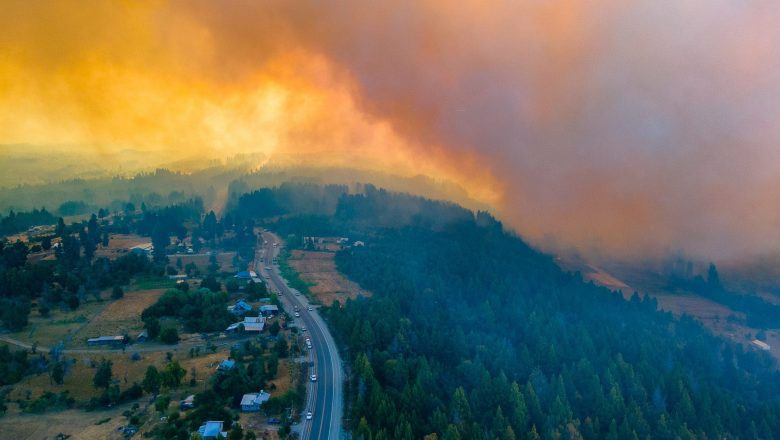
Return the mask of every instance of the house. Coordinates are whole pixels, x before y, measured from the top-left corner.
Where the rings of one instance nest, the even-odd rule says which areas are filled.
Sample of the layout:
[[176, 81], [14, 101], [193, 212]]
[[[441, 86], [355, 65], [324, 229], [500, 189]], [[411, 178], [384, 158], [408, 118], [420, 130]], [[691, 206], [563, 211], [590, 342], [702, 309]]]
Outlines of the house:
[[279, 313], [279, 309], [277, 305], [262, 305], [259, 310], [262, 315], [265, 316], [270, 316], [275, 315]]
[[231, 359], [226, 359], [222, 361], [221, 361], [217, 367], [217, 371], [222, 372], [228, 371], [234, 368], [235, 366], [235, 361]]
[[229, 312], [235, 315], [240, 315], [252, 311], [253, 307], [244, 300], [240, 300], [227, 308]]
[[355, 241], [353, 245], [355, 247], [361, 247], [365, 246], [365, 243], [362, 241]]
[[258, 393], [254, 393], [244, 394], [241, 401], [241, 410], [245, 412], [255, 412], [260, 410], [260, 406], [264, 403], [270, 399], [270, 394], [262, 390]]
[[180, 402], [180, 410], [184, 410], [194, 408], [194, 395], [189, 395], [189, 396]]
[[243, 326], [243, 331], [247, 331], [260, 332], [264, 329], [265, 321], [265, 317], [245, 317], [243, 321], [237, 322], [230, 325], [225, 331], [227, 333], [238, 332], [240, 327]]
[[218, 439], [227, 439], [227, 432], [223, 430], [223, 421], [208, 421], [198, 429], [198, 433], [203, 440]]
[[136, 341], [140, 343], [140, 342], [144, 342], [148, 340], [148, 332], [145, 330], [144, 330], [137, 336]]
[[168, 275], [168, 279], [177, 281], [177, 282], [186, 280], [188, 276], [186, 275], [188, 274], [177, 274], [175, 275]]
[[253, 271], [241, 271], [243, 272], [239, 272], [233, 277], [242, 280], [250, 280], [254, 278], [258, 278], [257, 273]]
[[757, 339], [754, 339], [754, 340], [750, 342], [755, 346], [762, 350], [767, 351], [769, 351], [771, 348], [768, 344], [764, 342]]
[[88, 339], [88, 345], [92, 346], [103, 345], [110, 345], [115, 346], [122, 345], [125, 340], [124, 336], [100, 336], [100, 337]]

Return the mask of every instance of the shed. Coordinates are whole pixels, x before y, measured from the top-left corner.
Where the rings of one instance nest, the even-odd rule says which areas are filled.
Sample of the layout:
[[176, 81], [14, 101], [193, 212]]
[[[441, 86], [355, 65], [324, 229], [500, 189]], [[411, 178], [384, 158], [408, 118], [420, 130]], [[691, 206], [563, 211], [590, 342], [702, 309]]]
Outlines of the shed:
[[232, 305], [228, 307], [228, 311], [235, 315], [240, 315], [244, 313], [251, 312], [253, 308], [250, 304], [243, 300], [239, 300], [239, 301]]
[[767, 351], [771, 349], [770, 345], [764, 342], [757, 339], [754, 339], [754, 340], [750, 342], [755, 346], [762, 350]]
[[220, 372], [228, 371], [234, 368], [235, 366], [235, 361], [231, 359], [226, 359], [222, 361], [221, 361], [217, 368], [217, 371], [222, 371]]
[[87, 339], [88, 345], [92, 346], [101, 345], [120, 345], [124, 343], [124, 336], [99, 336], [101, 337]]
[[260, 308], [260, 313], [265, 316], [275, 315], [279, 313], [279, 309], [277, 305], [262, 305]]
[[144, 342], [148, 340], [148, 333], [145, 329], [144, 331], [140, 332], [136, 339], [137, 342]]

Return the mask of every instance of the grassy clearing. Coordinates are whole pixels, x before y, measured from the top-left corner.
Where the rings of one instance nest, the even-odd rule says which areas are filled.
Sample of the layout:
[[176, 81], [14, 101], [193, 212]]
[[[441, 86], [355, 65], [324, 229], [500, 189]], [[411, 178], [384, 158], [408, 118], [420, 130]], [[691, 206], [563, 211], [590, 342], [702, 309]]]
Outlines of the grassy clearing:
[[296, 258], [291, 255], [289, 251], [285, 248], [279, 253], [278, 264], [282, 276], [287, 281], [289, 286], [308, 296], [311, 296], [310, 286], [311, 287], [315, 286], [315, 283], [308, 283], [303, 280], [298, 272], [291, 266], [289, 260]]
[[68, 343], [80, 329], [84, 326], [107, 305], [107, 301], [97, 301], [93, 300], [80, 304], [77, 310], [59, 309], [53, 310], [49, 317], [42, 317], [36, 313], [31, 314], [28, 326], [20, 331], [8, 334], [12, 338], [28, 344], [36, 343], [43, 346], [50, 347], [61, 341]]
[[299, 275], [302, 280], [310, 286], [309, 291], [319, 303], [329, 305], [336, 301], [345, 302], [347, 298], [356, 298], [358, 294], [370, 297], [371, 293], [360, 288], [360, 286], [347, 278], [337, 270], [335, 260], [335, 253], [330, 252], [293, 250], [288, 260], [289, 264]]
[[95, 315], [75, 333], [69, 348], [87, 348], [86, 339], [106, 335], [127, 335], [134, 337], [143, 330], [143, 323], [140, 318], [142, 311], [153, 304], [167, 289], [149, 289], [151, 290], [130, 291], [122, 298], [106, 305], [101, 312]]
[[166, 277], [145, 277], [137, 279], [133, 284], [133, 287], [138, 290], [162, 289], [166, 289], [175, 288], [175, 281], [171, 280]]

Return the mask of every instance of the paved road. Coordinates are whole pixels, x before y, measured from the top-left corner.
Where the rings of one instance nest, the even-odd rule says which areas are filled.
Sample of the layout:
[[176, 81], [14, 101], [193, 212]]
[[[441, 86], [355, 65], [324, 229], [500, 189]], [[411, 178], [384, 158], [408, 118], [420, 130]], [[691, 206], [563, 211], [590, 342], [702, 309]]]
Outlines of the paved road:
[[[282, 242], [277, 236], [269, 232], [263, 232], [257, 247], [258, 251], [255, 268], [258, 273], [270, 276], [265, 280], [270, 282], [271, 287], [280, 292], [280, 298], [288, 312], [292, 313], [296, 305], [299, 309], [300, 318], [294, 318], [298, 325], [306, 328], [305, 336], [311, 338], [312, 346], [309, 355], [314, 365], [311, 372], [317, 374], [317, 382], [308, 382], [306, 405], [302, 419], [301, 439], [329, 439], [336, 440], [341, 437], [341, 422], [343, 411], [343, 372], [342, 363], [335, 342], [326, 325], [314, 306], [312, 311], [308, 311], [309, 304], [306, 298], [287, 286], [273, 260], [278, 255], [279, 249], [274, 244], [281, 246]], [[313, 420], [305, 420], [305, 411], [312, 411]], [[263, 238], [267, 244], [262, 246]]]

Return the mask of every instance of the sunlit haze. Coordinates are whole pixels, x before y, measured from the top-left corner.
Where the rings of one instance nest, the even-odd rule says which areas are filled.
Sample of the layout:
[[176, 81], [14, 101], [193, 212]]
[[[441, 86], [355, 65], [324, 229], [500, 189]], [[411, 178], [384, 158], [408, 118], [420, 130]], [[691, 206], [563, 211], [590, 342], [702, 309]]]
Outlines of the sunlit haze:
[[471, 198], [492, 206], [498, 217], [532, 240], [552, 246], [576, 246], [585, 251], [635, 255], [681, 249], [715, 258], [773, 251], [780, 247], [780, 47], [780, 3], [774, 1], [616, 0], [331, 2], [237, 1], [90, 2], [89, 8], [69, 1], [5, 1], [0, 19], [0, 145], [56, 146], [106, 157], [106, 168], [119, 169], [126, 148], [148, 152], [149, 163], [161, 164], [201, 157], [223, 158], [243, 153], [262, 153], [266, 159], [289, 157], [306, 166], [346, 166], [408, 176], [423, 175], [461, 185]]

